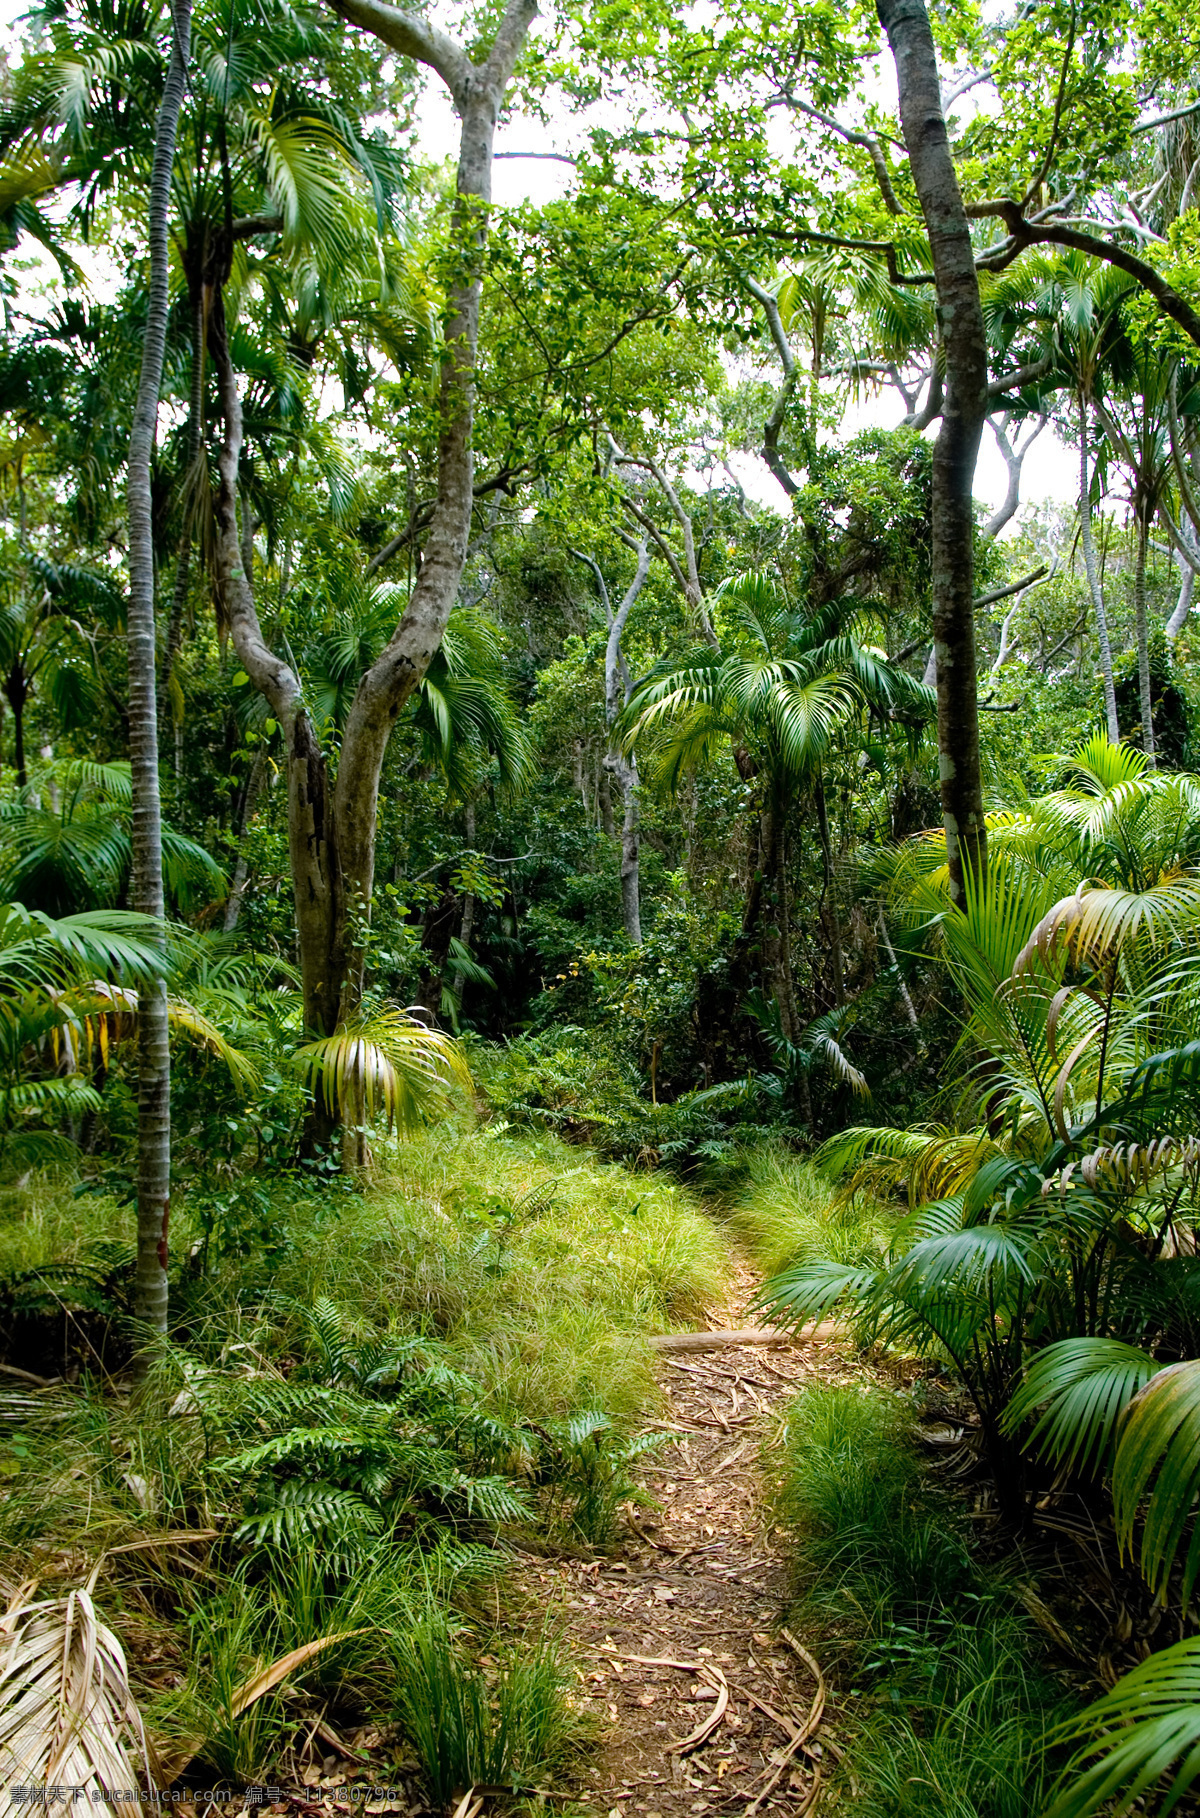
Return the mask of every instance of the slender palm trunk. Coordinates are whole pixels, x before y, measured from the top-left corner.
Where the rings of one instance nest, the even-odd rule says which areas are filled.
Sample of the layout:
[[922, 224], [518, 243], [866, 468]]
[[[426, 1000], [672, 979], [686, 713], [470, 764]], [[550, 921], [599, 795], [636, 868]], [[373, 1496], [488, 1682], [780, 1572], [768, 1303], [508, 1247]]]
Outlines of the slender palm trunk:
[[[168, 205], [178, 119], [185, 86], [190, 40], [191, 0], [173, 0], [172, 51], [157, 123], [148, 220], [150, 275], [147, 320], [128, 462], [129, 566], [128, 652], [132, 799], [133, 898], [135, 909], [163, 920], [164, 915], [156, 696], [156, 641], [151, 469], [168, 318]], [[138, 1124], [136, 1317], [157, 1332], [166, 1331], [168, 1304], [167, 1270], [170, 1179], [170, 1062], [166, 986], [148, 982], [142, 987], [138, 1025]]]
[[[769, 785], [760, 823], [760, 858], [757, 878], [751, 890], [746, 913], [762, 923], [761, 946], [763, 976], [779, 1012], [781, 1032], [788, 1041], [795, 1042], [797, 1030], [790, 973], [790, 949], [786, 884], [785, 831], [783, 806], [773, 785]], [[743, 939], [753, 925], [748, 918], [743, 927]]]
[[234, 932], [238, 924], [242, 903], [249, 878], [249, 858], [247, 848], [247, 833], [257, 807], [258, 800], [266, 774], [266, 748], [260, 744], [256, 751], [247, 781], [238, 819], [237, 838], [237, 855], [234, 874], [224, 913], [223, 928], [226, 933]]
[[980, 756], [975, 640], [973, 478], [987, 407], [987, 342], [972, 243], [943, 115], [935, 45], [923, 0], [877, 0], [877, 12], [889, 40], [896, 68], [902, 128], [913, 177], [930, 240], [945, 361], [945, 397], [932, 463], [932, 582], [934, 643], [937, 671], [939, 772], [952, 901], [962, 903], [966, 871], [980, 877], [986, 865], [986, 836]]
[[781, 1025], [793, 1043], [799, 1034], [800, 1022], [796, 1002], [791, 934], [791, 905], [788, 878], [789, 874], [790, 846], [786, 816], [782, 814], [778, 856], [777, 919], [779, 965], [778, 970], [778, 990], [781, 1007]]
[[1097, 636], [1103, 679], [1108, 737], [1113, 744], [1119, 743], [1120, 733], [1117, 712], [1112, 657], [1103, 592], [1095, 551], [1092, 522], [1088, 462], [1088, 419], [1085, 402], [1081, 394], [1080, 401], [1080, 490], [1079, 498], [1080, 530], [1087, 581], [1096, 619]]
[[818, 770], [814, 792], [823, 862], [823, 905], [828, 904], [830, 941], [835, 1003], [840, 1007], [845, 1001], [843, 941], [835, 888], [831, 838], [822, 776]]
[[18, 787], [23, 789], [29, 786], [24, 734], [24, 710], [28, 692], [28, 686], [22, 671], [14, 669], [4, 690], [12, 711], [14, 731], [14, 765]]
[[163, 668], [164, 698], [164, 725], [169, 701], [168, 690], [181, 642], [191, 569], [193, 507], [198, 480], [197, 469], [202, 441], [205, 361], [205, 314], [203, 292], [198, 290], [192, 301], [192, 328], [193, 338], [183, 502], [183, 525], [180, 536]]
[[1142, 724], [1142, 745], [1151, 769], [1155, 768], [1156, 758], [1153, 722], [1153, 703], [1149, 660], [1146, 582], [1149, 530], [1146, 511], [1140, 508], [1137, 513], [1137, 545], [1134, 583], [1140, 708]]
[[[472, 891], [464, 893], [459, 938], [464, 951], [470, 953], [478, 899]], [[474, 850], [477, 830], [476, 826], [475, 803], [469, 799], [464, 805], [464, 828], [468, 849]], [[461, 1015], [468, 980], [463, 970], [457, 968], [451, 987]]]

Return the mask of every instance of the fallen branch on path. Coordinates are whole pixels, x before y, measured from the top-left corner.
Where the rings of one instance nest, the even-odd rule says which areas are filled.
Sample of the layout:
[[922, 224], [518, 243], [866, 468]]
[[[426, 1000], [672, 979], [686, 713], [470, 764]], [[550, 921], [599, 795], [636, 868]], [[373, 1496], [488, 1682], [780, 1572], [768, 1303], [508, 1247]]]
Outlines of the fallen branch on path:
[[805, 1332], [785, 1331], [774, 1328], [717, 1329], [712, 1331], [675, 1333], [653, 1336], [647, 1341], [654, 1350], [671, 1352], [696, 1352], [721, 1349], [731, 1346], [792, 1346], [826, 1341], [842, 1335], [842, 1329], [836, 1321], [823, 1321]]
[[[808, 1715], [783, 1751], [773, 1773], [755, 1797], [745, 1808], [741, 1818], [753, 1818], [779, 1782], [787, 1766], [818, 1727], [823, 1715], [826, 1699], [826, 1686], [822, 1671], [815, 1659], [785, 1627], [781, 1631], [782, 1637], [814, 1675], [817, 1689]], [[809, 1810], [815, 1801], [821, 1780], [819, 1768], [814, 1767], [814, 1784], [794, 1817], [801, 1818], [801, 1814]]]
[[686, 1737], [669, 1745], [667, 1753], [676, 1753], [683, 1756], [699, 1748], [713, 1733], [721, 1723], [729, 1704], [729, 1688], [724, 1674], [720, 1668], [705, 1662], [698, 1675], [717, 1690], [717, 1698], [713, 1711]]
[[601, 1657], [650, 1666], [666, 1667], [695, 1674], [716, 1690], [717, 1696], [714, 1710], [706, 1716], [688, 1736], [669, 1745], [667, 1753], [689, 1754], [702, 1745], [718, 1727], [729, 1705], [729, 1687], [725, 1675], [720, 1668], [704, 1660], [691, 1662], [672, 1657], [648, 1657], [624, 1653], [600, 1643], [595, 1650]]

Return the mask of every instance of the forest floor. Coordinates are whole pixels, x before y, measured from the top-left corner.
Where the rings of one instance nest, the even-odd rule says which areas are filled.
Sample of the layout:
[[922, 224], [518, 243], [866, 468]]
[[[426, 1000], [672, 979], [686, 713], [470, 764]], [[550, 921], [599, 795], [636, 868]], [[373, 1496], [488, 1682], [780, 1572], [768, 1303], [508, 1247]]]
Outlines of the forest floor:
[[[798, 1818], [811, 1808], [839, 1753], [832, 1694], [803, 1639], [781, 1625], [790, 1585], [788, 1542], [772, 1522], [771, 1451], [783, 1442], [775, 1412], [806, 1383], [858, 1380], [864, 1366], [833, 1338], [782, 1345], [737, 1345], [709, 1351], [662, 1355], [660, 1377], [667, 1403], [660, 1418], [646, 1424], [665, 1435], [662, 1449], [647, 1459], [638, 1475], [657, 1507], [633, 1514], [634, 1534], [617, 1557], [527, 1563], [517, 1579], [532, 1603], [562, 1610], [568, 1658], [581, 1676], [580, 1694], [595, 1723], [596, 1743], [575, 1790], [580, 1807], [604, 1818], [699, 1818], [708, 1813], [748, 1818], [772, 1812]], [[746, 1325], [745, 1308], [758, 1281], [744, 1265], [738, 1268], [732, 1305], [713, 1313], [710, 1328]]]
[[[612, 1551], [592, 1557], [518, 1555], [507, 1579], [508, 1624], [546, 1625], [558, 1639], [589, 1740], [548, 1799], [552, 1808], [602, 1818], [799, 1818], [830, 1795], [827, 1782], [841, 1753], [834, 1696], [804, 1638], [784, 1624], [794, 1565], [791, 1540], [774, 1522], [771, 1460], [783, 1445], [785, 1404], [806, 1384], [861, 1382], [867, 1365], [834, 1337], [659, 1354], [660, 1406], [642, 1425], [663, 1435], [661, 1448], [636, 1467], [646, 1506], [632, 1508]], [[339, 1812], [416, 1814], [430, 1809], [418, 1782], [396, 1756], [398, 1733], [387, 1723], [337, 1733], [328, 1722], [313, 1722], [303, 1746], [286, 1751], [264, 1803], [277, 1812], [325, 1818]], [[706, 1324], [714, 1331], [751, 1324], [748, 1307], [760, 1278], [746, 1262], [735, 1259], [727, 1304], [711, 1310]], [[181, 1818], [213, 1812], [213, 1801], [202, 1797], [181, 1807]], [[470, 1804], [471, 1818], [495, 1803], [490, 1796]], [[241, 1802], [216, 1801], [236, 1813]]]

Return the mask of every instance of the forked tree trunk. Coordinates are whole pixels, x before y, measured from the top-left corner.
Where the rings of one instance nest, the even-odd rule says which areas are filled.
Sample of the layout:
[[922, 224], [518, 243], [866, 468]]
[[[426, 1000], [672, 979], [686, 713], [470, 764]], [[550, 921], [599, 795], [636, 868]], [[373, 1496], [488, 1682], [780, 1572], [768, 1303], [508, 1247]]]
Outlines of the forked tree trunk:
[[237, 514], [238, 474], [242, 437], [241, 406], [225, 328], [223, 301], [219, 292], [209, 316], [209, 339], [218, 381], [224, 429], [218, 461], [219, 485], [215, 516], [215, 561], [217, 581], [235, 650], [250, 679], [267, 700], [282, 730], [286, 754], [289, 845], [305, 1025], [313, 1034], [328, 1035], [336, 1028], [340, 980], [341, 887], [325, 758], [305, 706], [299, 679], [289, 665], [270, 650], [261, 632], [250, 579], [245, 571]]
[[360, 1000], [364, 946], [360, 932], [369, 917], [373, 883], [379, 782], [388, 742], [396, 719], [418, 686], [439, 646], [458, 592], [466, 560], [473, 505], [473, 425], [474, 379], [496, 123], [507, 85], [536, 12], [536, 0], [508, 0], [485, 61], [473, 63], [441, 31], [381, 0], [339, 0], [339, 11], [395, 49], [436, 69], [450, 90], [462, 124], [451, 234], [453, 269], [447, 289], [447, 310], [438, 406], [439, 434], [436, 501], [419, 573], [401, 621], [384, 651], [362, 678], [349, 711], [340, 753], [333, 809], [345, 901], [335, 945], [341, 1017], [353, 1014]]
[[[164, 919], [161, 853], [161, 809], [158, 768], [155, 601], [151, 471], [168, 317], [168, 205], [178, 121], [185, 85], [190, 44], [191, 0], [173, 0], [172, 50], [157, 123], [148, 216], [150, 271], [146, 329], [129, 452], [128, 481], [130, 593], [127, 624], [132, 798], [133, 903], [138, 912]], [[158, 1333], [166, 1331], [168, 1307], [168, 1240], [170, 1181], [170, 1066], [168, 1017], [165, 984], [146, 981], [141, 988], [138, 1024], [137, 1260], [134, 1299], [135, 1317]]]
[[406, 609], [388, 645], [360, 681], [343, 733], [335, 786], [303, 700], [299, 678], [263, 639], [239, 535], [237, 510], [243, 418], [218, 288], [209, 312], [209, 343], [217, 373], [225, 429], [219, 460], [216, 544], [218, 582], [239, 660], [281, 724], [287, 752], [289, 845], [306, 1027], [326, 1036], [358, 1010], [372, 890], [380, 774], [392, 729], [437, 652], [462, 579], [473, 507], [473, 391], [495, 127], [506, 88], [536, 10], [535, 0], [509, 0], [484, 60], [475, 63], [438, 28], [381, 0], [339, 0], [338, 13], [439, 73], [450, 90], [462, 124], [451, 239], [455, 264], [449, 283], [438, 405], [439, 434], [436, 499], [420, 570]]
[[897, 72], [901, 122], [917, 193], [930, 238], [945, 366], [945, 400], [932, 463], [932, 579], [934, 644], [937, 666], [939, 771], [952, 900], [962, 903], [965, 872], [980, 876], [986, 864], [986, 835], [980, 758], [974, 615], [973, 478], [987, 407], [987, 344], [971, 238], [943, 117], [935, 46], [923, 0], [878, 0], [877, 12], [889, 40]]
[[1079, 408], [1080, 460], [1080, 532], [1088, 587], [1096, 619], [1097, 637], [1102, 671], [1108, 736], [1113, 745], [1120, 742], [1120, 734], [1115, 693], [1112, 657], [1102, 583], [1096, 558], [1093, 533], [1088, 462], [1088, 433], [1089, 423], [1085, 400], [1081, 395]]

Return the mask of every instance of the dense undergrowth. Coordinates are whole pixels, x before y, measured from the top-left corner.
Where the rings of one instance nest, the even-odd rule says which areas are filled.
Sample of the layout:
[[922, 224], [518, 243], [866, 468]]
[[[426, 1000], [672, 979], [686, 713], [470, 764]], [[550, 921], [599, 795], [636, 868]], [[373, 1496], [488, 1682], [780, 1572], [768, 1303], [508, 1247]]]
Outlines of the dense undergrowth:
[[[44, 1368], [57, 1350], [60, 1370], [45, 1389], [16, 1379], [5, 1396], [0, 1571], [13, 1582], [34, 1573], [50, 1591], [82, 1582], [99, 1562], [98, 1597], [130, 1653], [135, 1686], [164, 1763], [194, 1777], [251, 1782], [280, 1761], [317, 1705], [339, 1723], [374, 1721], [438, 1803], [468, 1783], [539, 1785], [578, 1732], [553, 1613], [514, 1610], [505, 1583], [509, 1541], [569, 1551], [607, 1546], [636, 1487], [631, 1466], [648, 1443], [636, 1426], [656, 1396], [646, 1336], [699, 1314], [721, 1292], [727, 1260], [720, 1238], [684, 1189], [605, 1166], [557, 1141], [447, 1125], [384, 1157], [368, 1192], [262, 1187], [272, 1242], [247, 1249], [214, 1230], [208, 1198], [181, 1199], [174, 1330], [145, 1379], [124, 1390], [101, 1377], [104, 1347], [120, 1352], [128, 1215], [110, 1201], [30, 1186], [9, 1199], [0, 1245], [8, 1334], [42, 1330]], [[279, 1686], [240, 1709], [246, 1683], [264, 1663], [313, 1648]]]
[[821, 1387], [801, 1392], [788, 1413], [783, 1469], [776, 1482], [777, 1507], [794, 1536], [796, 1618], [814, 1635], [854, 1727], [847, 1751], [860, 1818], [1038, 1818], [1052, 1777], [1051, 1733], [1076, 1702], [1051, 1670], [1043, 1637], [1025, 1612], [1011, 1577], [978, 1559], [964, 1513], [930, 1476], [915, 1447], [912, 1404], [906, 1395], [859, 1387]]

